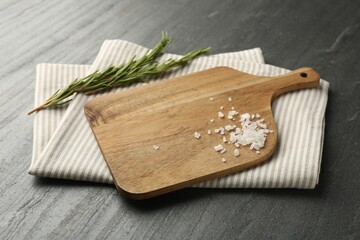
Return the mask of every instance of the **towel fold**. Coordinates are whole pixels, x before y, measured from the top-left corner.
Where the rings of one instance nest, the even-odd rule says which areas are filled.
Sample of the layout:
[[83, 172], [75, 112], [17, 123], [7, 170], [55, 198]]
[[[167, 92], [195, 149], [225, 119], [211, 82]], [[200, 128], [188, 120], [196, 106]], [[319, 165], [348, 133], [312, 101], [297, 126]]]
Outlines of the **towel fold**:
[[[314, 188], [318, 181], [320, 168], [324, 128], [324, 117], [329, 86], [328, 82], [321, 80], [320, 87], [293, 92], [281, 96], [273, 104], [274, 117], [278, 127], [279, 139], [278, 147], [270, 161], [245, 171], [232, 175], [198, 184], [194, 187], [231, 188]], [[29, 173], [37, 176], [110, 183], [114, 182], [109, 171], [83, 112], [84, 103], [89, 99], [99, 95], [87, 96], [79, 94], [74, 99], [67, 107], [43, 110], [34, 115], [34, 136], [33, 155]], [[58, 89], [63, 87], [75, 78], [84, 76], [96, 70], [101, 70], [112, 64], [116, 65], [128, 60], [133, 56], [143, 54], [147, 49], [136, 44], [120, 40], [107, 40], [103, 44], [97, 57], [92, 65], [39, 64], [36, 69], [35, 105], [39, 105]], [[167, 78], [179, 76], [218, 66], [226, 66], [255, 75], [274, 76], [286, 73], [288, 70], [265, 64], [260, 48], [250, 50], [199, 57], [187, 66], [170, 74]], [[175, 58], [181, 57], [173, 54], [164, 54], [159, 61], [170, 57]], [[119, 88], [111, 92], [124, 91], [129, 88]], [[156, 78], [151, 81], [166, 80], [161, 78]], [[141, 83], [130, 87], [145, 85]]]

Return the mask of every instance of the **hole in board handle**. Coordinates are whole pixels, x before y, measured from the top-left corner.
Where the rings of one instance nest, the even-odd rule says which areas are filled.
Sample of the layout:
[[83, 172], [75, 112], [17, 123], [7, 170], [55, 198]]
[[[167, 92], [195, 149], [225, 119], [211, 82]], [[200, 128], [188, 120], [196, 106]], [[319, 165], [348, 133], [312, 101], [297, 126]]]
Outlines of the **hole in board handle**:
[[299, 74], [301, 75], [300, 76], [304, 78], [305, 78], [309, 75], [307, 73], [303, 72]]

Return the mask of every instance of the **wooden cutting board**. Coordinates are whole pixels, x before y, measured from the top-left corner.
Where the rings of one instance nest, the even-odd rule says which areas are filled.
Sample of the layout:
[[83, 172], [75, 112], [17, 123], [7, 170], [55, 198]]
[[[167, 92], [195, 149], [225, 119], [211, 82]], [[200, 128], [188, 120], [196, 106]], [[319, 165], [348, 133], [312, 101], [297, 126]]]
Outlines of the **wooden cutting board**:
[[[275, 77], [264, 77], [247, 74], [227, 67], [218, 67], [188, 75], [162, 81], [116, 93], [97, 97], [88, 101], [85, 106], [85, 113], [104, 157], [114, 179], [117, 188], [128, 197], [135, 199], [144, 199], [187, 187], [208, 180], [235, 173], [265, 161], [274, 153], [277, 141], [277, 128], [272, 114], [271, 103], [278, 96], [289, 91], [317, 87], [320, 78], [317, 72], [310, 68], [302, 68], [287, 74]], [[239, 115], [235, 121], [226, 118], [227, 112], [233, 107], [240, 113], [260, 114], [264, 118], [268, 128], [274, 131], [268, 135], [265, 146], [258, 154], [248, 146], [240, 147], [240, 156], [235, 158], [234, 153], [235, 145], [222, 144], [222, 134], [207, 134], [208, 129], [213, 129], [230, 124], [238, 124]], [[213, 149], [220, 143], [227, 147], [227, 152], [221, 155]], [[222, 119], [217, 116], [221, 106], [226, 117]], [[201, 139], [194, 138], [194, 131], [201, 133]], [[155, 150], [153, 145], [158, 145], [159, 149]], [[220, 161], [223, 156], [227, 162]], [[214, 118], [214, 122], [209, 121]]]

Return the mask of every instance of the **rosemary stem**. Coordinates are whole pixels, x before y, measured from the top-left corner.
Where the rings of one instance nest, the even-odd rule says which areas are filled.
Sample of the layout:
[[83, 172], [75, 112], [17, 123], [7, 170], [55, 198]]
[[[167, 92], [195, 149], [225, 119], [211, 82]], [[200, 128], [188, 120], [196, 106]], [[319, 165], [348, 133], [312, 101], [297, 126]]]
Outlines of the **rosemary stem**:
[[55, 92], [54, 94], [41, 105], [35, 108], [28, 113], [29, 115], [35, 112], [51, 107], [59, 106], [72, 100], [72, 96], [76, 93], [83, 93], [87, 95], [96, 93], [127, 85], [145, 80], [147, 77], [156, 75], [167, 72], [167, 71], [176, 67], [182, 67], [187, 64], [195, 58], [209, 52], [210, 48], [204, 48], [189, 52], [179, 59], [168, 59], [162, 63], [157, 62], [157, 59], [162, 55], [164, 51], [170, 44], [173, 40], [168, 38], [166, 33], [162, 33], [162, 37], [158, 44], [151, 50], [148, 50], [144, 55], [137, 59], [136, 56], [130, 59], [127, 63], [123, 63], [118, 66], [110, 66], [101, 72], [100, 71], [96, 71], [81, 79], [76, 79], [64, 88]]

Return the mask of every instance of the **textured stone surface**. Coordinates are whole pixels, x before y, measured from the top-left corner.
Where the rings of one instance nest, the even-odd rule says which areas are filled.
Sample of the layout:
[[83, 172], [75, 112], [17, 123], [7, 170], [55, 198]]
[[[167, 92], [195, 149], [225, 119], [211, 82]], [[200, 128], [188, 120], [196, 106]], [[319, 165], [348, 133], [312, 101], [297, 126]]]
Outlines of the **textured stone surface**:
[[[0, 145], [0, 239], [210, 239], [360, 239], [360, 157], [359, 150], [360, 130], [360, 61], [360, 1], [263, 1], [259, 0], [249, 1], [121, 1], [111, 0], [77, 1], [1, 0], [0, 5], [0, 92]], [[120, 197], [112, 186], [61, 180], [39, 179], [27, 174], [32, 152], [32, 118], [25, 114], [32, 107], [36, 64], [42, 62], [91, 64], [102, 42], [106, 39], [120, 38], [151, 47], [159, 40], [161, 30], [167, 30], [175, 39], [170, 51], [180, 54], [197, 47], [212, 46], [214, 53], [261, 47], [267, 63], [291, 69], [306, 66], [314, 67], [331, 85], [326, 120], [326, 132], [320, 183], [316, 190], [274, 190], [248, 189], [228, 190], [186, 189], [147, 201], [135, 202]]]

